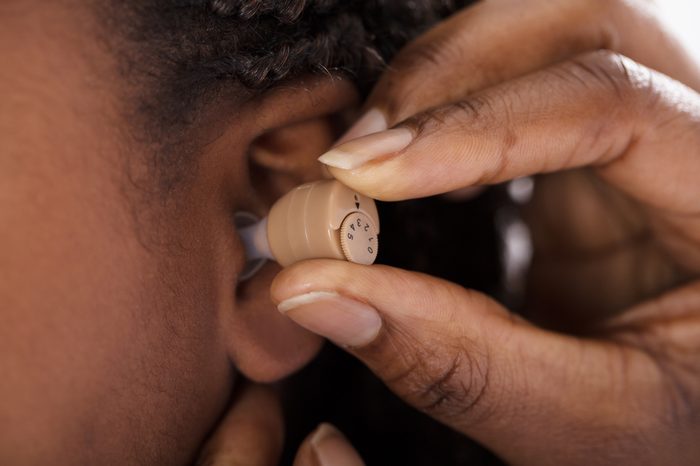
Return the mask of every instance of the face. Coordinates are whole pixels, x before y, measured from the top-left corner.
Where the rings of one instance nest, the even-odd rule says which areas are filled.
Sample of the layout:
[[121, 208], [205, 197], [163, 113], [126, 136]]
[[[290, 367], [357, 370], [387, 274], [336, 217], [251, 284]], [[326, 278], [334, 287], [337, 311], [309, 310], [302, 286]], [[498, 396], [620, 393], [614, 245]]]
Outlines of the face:
[[0, 386], [0, 418], [7, 427], [0, 438], [0, 464], [37, 463], [49, 456], [73, 464], [187, 463], [227, 403], [238, 374], [260, 381], [276, 381], [310, 360], [321, 343], [278, 313], [268, 298], [268, 285], [278, 269], [270, 263], [250, 281], [236, 284], [245, 260], [232, 219], [238, 209], [262, 215], [274, 200], [296, 184], [321, 177], [315, 158], [331, 145], [337, 133], [335, 116], [356, 103], [357, 96], [351, 84], [331, 77], [300, 80], [241, 106], [224, 96], [206, 107], [187, 133], [195, 148], [177, 184], [163, 190], [161, 177], [154, 168], [154, 149], [131, 136], [120, 103], [126, 98], [112, 56], [93, 37], [91, 14], [79, 8], [9, 2], [0, 6], [0, 85], [3, 94], [0, 118], [0, 368], [5, 381]]

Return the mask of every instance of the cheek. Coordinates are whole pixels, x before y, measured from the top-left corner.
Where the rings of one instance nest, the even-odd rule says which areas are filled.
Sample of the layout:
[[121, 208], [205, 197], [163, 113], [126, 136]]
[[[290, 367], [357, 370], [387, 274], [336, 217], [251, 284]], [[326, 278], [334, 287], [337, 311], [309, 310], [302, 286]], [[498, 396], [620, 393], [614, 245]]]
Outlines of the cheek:
[[[222, 302], [232, 303], [232, 290], [224, 300], [220, 276], [222, 266], [212, 263], [221, 247], [203, 242], [204, 230], [190, 226], [192, 221], [134, 225], [120, 193], [113, 193], [95, 176], [71, 180], [66, 173], [62, 187], [49, 190], [37, 185], [34, 204], [16, 203], [23, 207], [3, 213], [13, 228], [2, 232], [0, 258], [6, 273], [0, 283], [3, 323], [0, 329], [0, 373], [11, 374], [10, 383], [0, 385], [0, 398], [4, 400], [3, 418], [14, 427], [0, 442], [0, 449], [13, 444], [13, 451], [24, 450], [28, 457], [50, 455], [73, 459], [67, 462], [93, 464], [126, 462], [125, 455], [133, 454], [152, 464], [168, 463], [191, 456], [227, 402], [232, 383], [232, 371], [219, 325]], [[152, 243], [149, 233], [163, 229], [171, 233]]]
[[[234, 384], [235, 369], [231, 363], [226, 339], [221, 324], [222, 316], [233, 313], [237, 264], [242, 262], [227, 220], [216, 211], [215, 203], [194, 197], [191, 202], [182, 203], [175, 211], [158, 214], [152, 219], [141, 219], [133, 230], [138, 247], [123, 256], [121, 288], [118, 293], [131, 301], [114, 305], [121, 317], [113, 319], [111, 332], [120, 331], [119, 343], [109, 351], [116, 362], [110, 369], [109, 376], [118, 400], [104, 401], [115, 406], [115, 418], [124, 410], [138, 413], [130, 427], [131, 441], [146, 451], [159, 444], [158, 454], [178, 459], [191, 457], [225, 408]], [[112, 304], [116, 293], [105, 299]], [[165, 458], [153, 459], [153, 463], [161, 463]], [[138, 436], [133, 433], [142, 429]]]

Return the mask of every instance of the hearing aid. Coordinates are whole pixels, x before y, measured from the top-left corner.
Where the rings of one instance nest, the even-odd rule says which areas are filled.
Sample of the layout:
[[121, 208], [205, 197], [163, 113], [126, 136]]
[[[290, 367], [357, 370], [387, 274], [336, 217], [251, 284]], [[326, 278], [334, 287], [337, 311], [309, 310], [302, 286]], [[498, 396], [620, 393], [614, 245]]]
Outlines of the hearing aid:
[[298, 186], [283, 196], [272, 206], [267, 217], [260, 220], [248, 212], [237, 212], [234, 217], [247, 257], [247, 262], [239, 280], [246, 280], [256, 273], [266, 260], [273, 260], [285, 267], [301, 260], [316, 258], [338, 259], [368, 265], [375, 261], [378, 251], [379, 220], [375, 200], [354, 191], [336, 180], [322, 180]]

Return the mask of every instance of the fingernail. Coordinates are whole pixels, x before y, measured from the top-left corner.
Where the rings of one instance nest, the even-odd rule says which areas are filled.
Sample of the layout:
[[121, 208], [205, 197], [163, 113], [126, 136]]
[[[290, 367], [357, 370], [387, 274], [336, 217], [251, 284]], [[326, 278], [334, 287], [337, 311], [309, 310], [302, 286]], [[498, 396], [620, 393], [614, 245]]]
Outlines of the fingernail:
[[342, 169], [354, 169], [372, 160], [383, 156], [392, 154], [400, 151], [409, 145], [413, 139], [413, 134], [408, 128], [396, 128], [365, 136], [358, 139], [354, 139], [330, 150], [317, 159], [326, 165]]
[[345, 132], [336, 143], [336, 146], [348, 141], [354, 139], [385, 130], [388, 128], [386, 118], [380, 110], [373, 108], [368, 111], [353, 124], [350, 129]]
[[320, 466], [362, 466], [364, 463], [357, 453], [340, 431], [330, 424], [324, 423], [318, 427], [316, 431], [312, 436], [310, 443], [317, 457]]
[[279, 311], [293, 320], [299, 325], [340, 345], [350, 347], [362, 346], [370, 342], [377, 336], [382, 324], [379, 314], [373, 307], [355, 300], [342, 296], [335, 292], [319, 291], [304, 294], [290, 298], [281, 302], [278, 306]]

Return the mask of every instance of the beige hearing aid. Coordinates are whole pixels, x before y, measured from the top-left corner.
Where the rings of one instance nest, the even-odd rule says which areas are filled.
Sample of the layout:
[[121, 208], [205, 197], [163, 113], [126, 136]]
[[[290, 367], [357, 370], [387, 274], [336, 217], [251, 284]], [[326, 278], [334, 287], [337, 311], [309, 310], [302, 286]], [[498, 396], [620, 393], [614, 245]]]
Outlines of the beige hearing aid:
[[372, 264], [377, 257], [378, 247], [379, 220], [375, 201], [356, 192], [335, 180], [323, 180], [302, 185], [287, 193], [274, 204], [266, 218], [258, 221], [248, 213], [240, 212], [236, 214], [236, 223], [246, 251], [248, 263], [240, 278], [249, 278], [260, 268], [266, 259], [273, 260], [284, 266], [306, 259], [317, 258], [329, 258], [345, 260], [361, 264]]

